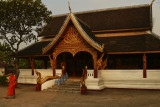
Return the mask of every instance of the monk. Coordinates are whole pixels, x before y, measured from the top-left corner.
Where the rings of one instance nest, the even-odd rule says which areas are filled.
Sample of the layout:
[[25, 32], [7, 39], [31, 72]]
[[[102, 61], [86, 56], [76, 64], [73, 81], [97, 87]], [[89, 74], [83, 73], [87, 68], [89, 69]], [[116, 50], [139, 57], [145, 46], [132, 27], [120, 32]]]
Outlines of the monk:
[[11, 75], [9, 78], [9, 84], [7, 96], [6, 98], [8, 99], [9, 98], [13, 98], [14, 99], [15, 98], [15, 94], [16, 82], [16, 78], [14, 74], [12, 72]]

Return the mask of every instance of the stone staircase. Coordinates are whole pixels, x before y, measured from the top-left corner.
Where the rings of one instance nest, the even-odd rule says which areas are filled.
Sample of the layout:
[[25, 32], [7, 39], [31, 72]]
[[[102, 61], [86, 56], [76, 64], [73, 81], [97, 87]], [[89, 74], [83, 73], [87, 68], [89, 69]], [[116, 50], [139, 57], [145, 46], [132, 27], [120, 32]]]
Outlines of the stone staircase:
[[59, 85], [55, 85], [51, 88], [45, 90], [43, 91], [51, 92], [66, 93], [80, 94], [80, 79], [67, 79], [64, 83]]

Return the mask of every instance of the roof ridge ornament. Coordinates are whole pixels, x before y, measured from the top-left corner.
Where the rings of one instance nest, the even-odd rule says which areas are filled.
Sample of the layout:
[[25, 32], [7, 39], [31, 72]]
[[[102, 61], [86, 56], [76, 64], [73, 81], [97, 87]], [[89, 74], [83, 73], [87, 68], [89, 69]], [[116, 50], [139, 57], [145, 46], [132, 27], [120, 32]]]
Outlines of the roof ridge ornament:
[[70, 6], [70, 2], [68, 0], [68, 5], [70, 13], [72, 13], [71, 10]]

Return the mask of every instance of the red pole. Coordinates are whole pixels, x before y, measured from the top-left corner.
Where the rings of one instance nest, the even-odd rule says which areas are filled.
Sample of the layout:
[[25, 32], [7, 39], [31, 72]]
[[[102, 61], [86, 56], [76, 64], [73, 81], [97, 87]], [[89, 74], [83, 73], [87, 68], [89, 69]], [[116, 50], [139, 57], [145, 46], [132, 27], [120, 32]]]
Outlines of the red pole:
[[57, 76], [56, 75], [56, 58], [54, 58], [53, 61], [53, 77]]
[[87, 75], [87, 65], [85, 68], [85, 75]]
[[62, 67], [62, 75], [66, 74], [65, 73], [65, 69], [63, 65]]
[[97, 56], [94, 60], [94, 78], [97, 78], [98, 77], [97, 72]]
[[147, 78], [147, 69], [146, 71], [147, 67], [147, 62], [146, 58], [147, 60], [146, 55], [145, 53], [143, 56], [143, 78]]

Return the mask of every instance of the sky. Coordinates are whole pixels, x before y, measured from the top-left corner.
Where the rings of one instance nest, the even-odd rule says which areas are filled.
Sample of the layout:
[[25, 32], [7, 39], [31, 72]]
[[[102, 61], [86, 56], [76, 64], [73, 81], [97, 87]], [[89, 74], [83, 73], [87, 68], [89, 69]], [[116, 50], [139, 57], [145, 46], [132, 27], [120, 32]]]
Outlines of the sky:
[[[88, 11], [89, 10], [103, 9], [119, 7], [130, 6], [138, 5], [149, 4], [153, 1], [152, 0], [42, 0], [42, 1], [47, 8], [52, 11], [52, 16], [62, 14], [69, 13], [68, 2], [69, 1], [72, 12]], [[153, 4], [153, 32], [160, 36], [160, 0], [155, 0]]]

